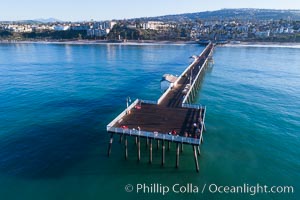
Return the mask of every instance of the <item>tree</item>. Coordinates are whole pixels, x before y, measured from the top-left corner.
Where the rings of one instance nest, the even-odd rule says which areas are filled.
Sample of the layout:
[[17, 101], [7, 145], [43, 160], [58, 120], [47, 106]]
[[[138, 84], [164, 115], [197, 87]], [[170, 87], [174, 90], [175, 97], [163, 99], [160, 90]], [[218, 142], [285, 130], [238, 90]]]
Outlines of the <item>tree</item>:
[[7, 38], [13, 35], [12, 34], [12, 33], [8, 31], [0, 31], [0, 37], [3, 38]]

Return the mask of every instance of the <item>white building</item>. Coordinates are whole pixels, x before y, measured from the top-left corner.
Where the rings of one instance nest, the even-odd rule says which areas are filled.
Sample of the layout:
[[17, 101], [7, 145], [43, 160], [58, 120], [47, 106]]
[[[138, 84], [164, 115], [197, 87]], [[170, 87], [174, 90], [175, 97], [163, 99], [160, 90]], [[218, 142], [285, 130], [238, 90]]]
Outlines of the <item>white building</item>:
[[110, 21], [109, 23], [109, 27], [107, 28], [111, 29], [114, 28], [112, 27], [118, 23], [114, 21]]
[[147, 30], [145, 29], [155, 30], [166, 29], [170, 27], [170, 25], [168, 24], [164, 24], [163, 22], [159, 21], [149, 21], [147, 22], [142, 24], [143, 29]]
[[42, 31], [49, 30], [53, 30], [53, 28], [51, 26], [47, 25], [33, 25], [32, 28], [33, 31]]
[[269, 30], [265, 31], [259, 31], [255, 33], [256, 36], [262, 38], [270, 37], [270, 35], [271, 31]]
[[70, 29], [70, 26], [68, 25], [55, 25], [54, 27], [53, 25], [53, 30], [58, 31], [65, 31]]

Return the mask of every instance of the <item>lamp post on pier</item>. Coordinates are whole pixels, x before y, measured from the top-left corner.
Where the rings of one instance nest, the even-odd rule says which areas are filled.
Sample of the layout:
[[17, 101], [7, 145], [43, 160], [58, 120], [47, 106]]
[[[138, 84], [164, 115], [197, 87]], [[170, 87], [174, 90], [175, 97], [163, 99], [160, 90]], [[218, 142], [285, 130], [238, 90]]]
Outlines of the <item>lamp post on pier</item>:
[[127, 115], [128, 113], [129, 102], [130, 104], [131, 102], [131, 98], [128, 96], [126, 99], [126, 107], [127, 105], [126, 110]]

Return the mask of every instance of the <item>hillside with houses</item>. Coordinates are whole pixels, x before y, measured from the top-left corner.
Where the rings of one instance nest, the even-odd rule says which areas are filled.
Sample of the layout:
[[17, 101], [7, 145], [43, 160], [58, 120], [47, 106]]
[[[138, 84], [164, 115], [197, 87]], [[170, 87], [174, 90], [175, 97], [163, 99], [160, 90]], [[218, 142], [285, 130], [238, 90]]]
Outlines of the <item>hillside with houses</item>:
[[29, 20], [12, 22], [0, 22], [0, 40], [10, 41], [21, 40], [45, 40], [49, 41], [54, 40], [58, 41], [71, 40], [94, 40], [117, 41], [140, 40], [138, 41], [149, 40], [156, 40], [160, 41], [164, 40], [173, 41], [203, 41], [207, 40], [222, 41], [253, 41], [276, 42], [300, 42], [300, 10], [277, 10], [255, 9], [223, 9], [223, 10], [185, 14], [161, 16], [146, 18], [146, 17], [131, 19], [98, 21], [70, 22], [56, 21], [52, 19], [50, 22]]

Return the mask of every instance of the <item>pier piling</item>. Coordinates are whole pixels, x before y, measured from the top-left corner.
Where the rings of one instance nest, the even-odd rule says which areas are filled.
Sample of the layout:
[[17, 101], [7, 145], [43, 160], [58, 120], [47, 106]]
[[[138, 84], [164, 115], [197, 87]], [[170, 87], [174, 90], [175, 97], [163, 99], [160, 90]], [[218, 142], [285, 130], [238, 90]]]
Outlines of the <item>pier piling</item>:
[[111, 133], [111, 135], [108, 149], [108, 154], [107, 152], [108, 158], [110, 156], [111, 152], [112, 145], [113, 141], [113, 135], [115, 134]]
[[123, 134], [120, 135], [119, 143], [122, 143], [123, 139]]
[[140, 161], [141, 157], [140, 144], [140, 136], [136, 137], [139, 139], [137, 139], [138, 145], [137, 143], [138, 147], [138, 161]]
[[176, 168], [179, 168], [179, 151], [180, 153], [179, 143], [176, 143]]
[[149, 145], [149, 138], [147, 136], [146, 141], [146, 149]]
[[165, 142], [166, 141], [162, 140], [162, 159], [161, 163], [162, 161], [161, 165], [164, 166], [165, 162]]
[[152, 161], [152, 140], [150, 137], [149, 141], [150, 139], [149, 144], [150, 142], [149, 153], [149, 162], [151, 165]]
[[125, 142], [124, 140], [125, 146], [125, 160], [129, 159], [128, 158], [128, 142], [126, 134], [124, 137], [126, 138], [124, 138]]
[[197, 156], [196, 147], [197, 146], [193, 145], [193, 149], [195, 162], [196, 172], [199, 172], [199, 165]]

